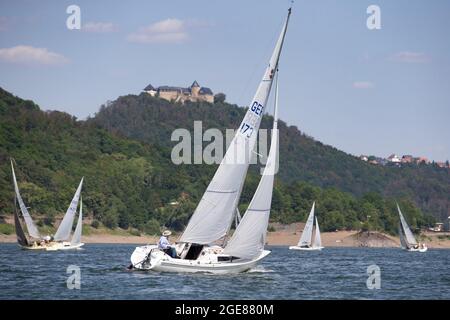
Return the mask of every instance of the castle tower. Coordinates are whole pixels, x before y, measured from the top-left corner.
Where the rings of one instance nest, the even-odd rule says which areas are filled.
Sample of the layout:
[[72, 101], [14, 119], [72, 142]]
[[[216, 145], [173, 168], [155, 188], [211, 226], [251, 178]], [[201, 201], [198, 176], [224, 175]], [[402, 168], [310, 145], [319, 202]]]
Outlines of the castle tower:
[[197, 81], [194, 81], [190, 88], [191, 88], [191, 90], [192, 96], [197, 97], [199, 95], [200, 87]]

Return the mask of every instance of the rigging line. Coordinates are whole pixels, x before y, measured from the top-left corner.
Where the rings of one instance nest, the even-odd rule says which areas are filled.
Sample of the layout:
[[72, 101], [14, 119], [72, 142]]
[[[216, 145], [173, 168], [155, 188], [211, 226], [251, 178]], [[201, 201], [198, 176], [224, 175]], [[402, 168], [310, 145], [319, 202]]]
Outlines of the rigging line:
[[[250, 76], [243, 87], [238, 97], [237, 102], [242, 101], [242, 98], [247, 91], [248, 91], [250, 84], [254, 79], [256, 75], [257, 69], [259, 70], [260, 66], [265, 65], [263, 66], [267, 65], [267, 57], [270, 57], [271, 51], [271, 50], [279, 32], [278, 29], [282, 27], [285, 21], [281, 21], [283, 22], [279, 23], [272, 33], [272, 35], [266, 44], [263, 51], [264, 53], [261, 58], [257, 60], [252, 69], [251, 75]], [[244, 107], [248, 107], [248, 105], [244, 105]]]

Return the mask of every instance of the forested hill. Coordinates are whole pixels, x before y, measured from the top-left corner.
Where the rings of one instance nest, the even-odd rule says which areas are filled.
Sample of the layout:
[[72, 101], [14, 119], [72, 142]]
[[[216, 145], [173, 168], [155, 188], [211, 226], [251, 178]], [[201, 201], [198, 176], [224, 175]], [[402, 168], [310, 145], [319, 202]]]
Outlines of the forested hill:
[[[402, 165], [402, 167], [376, 166], [362, 161], [357, 158], [317, 141], [301, 132], [294, 126], [287, 126], [285, 122], [280, 121], [280, 165], [279, 178], [286, 183], [304, 181], [323, 188], [333, 187], [359, 197], [369, 192], [379, 193], [386, 197], [411, 198], [423, 211], [443, 220], [450, 215], [450, 173], [448, 169], [443, 169], [433, 165]], [[113, 132], [118, 132], [128, 137], [155, 145], [171, 147], [177, 143], [170, 140], [172, 130], [179, 128], [185, 128], [192, 132], [194, 120], [203, 121], [203, 130], [210, 128], [236, 128], [243, 117], [246, 109], [225, 103], [189, 103], [183, 104], [173, 103], [143, 94], [122, 96], [107, 106], [103, 106], [92, 121]], [[270, 128], [272, 124], [272, 117], [264, 116], [261, 128]]]
[[[43, 112], [35, 103], [16, 97], [0, 88], [0, 227], [13, 228], [4, 221], [14, 210], [14, 191], [9, 159], [14, 158], [19, 187], [25, 202], [40, 228], [53, 228], [58, 224], [54, 217], [61, 217], [67, 208], [81, 178], [85, 177], [82, 193], [85, 213], [93, 228], [101, 224], [110, 228], [120, 227], [135, 232], [158, 233], [162, 226], [181, 231], [187, 223], [215, 170], [216, 165], [174, 165], [170, 158], [171, 149], [170, 136], [173, 129], [182, 127], [191, 128], [194, 120], [204, 120], [204, 127], [234, 128], [243, 114], [243, 109], [225, 104], [197, 104], [177, 105], [143, 95], [122, 97], [108, 107], [102, 109], [96, 117], [87, 121], [79, 121], [69, 114], [55, 111]], [[399, 201], [405, 215], [413, 228], [428, 225], [432, 220], [411, 200], [421, 193], [430, 195], [425, 204], [441, 202], [442, 206], [448, 205], [448, 199], [441, 195], [448, 190], [448, 175], [446, 181], [443, 171], [426, 167], [402, 169], [396, 172], [391, 169], [374, 169], [343, 153], [314, 141], [300, 134], [297, 129], [281, 125], [281, 174], [277, 177], [273, 195], [271, 220], [286, 223], [305, 220], [313, 201], [316, 201], [316, 210], [321, 228], [325, 231], [340, 229], [376, 229], [396, 233], [398, 222], [395, 200]], [[247, 177], [239, 208], [244, 212], [260, 179], [260, 175], [253, 169]], [[402, 179], [398, 181], [399, 186], [407, 186], [402, 197], [394, 198], [382, 188], [395, 174]], [[270, 126], [270, 118], [264, 118], [264, 127]], [[353, 164], [360, 171], [358, 177], [352, 169]], [[358, 180], [361, 190], [351, 183]], [[367, 182], [372, 188], [366, 187], [365, 179], [375, 179]], [[407, 173], [413, 174], [414, 179], [408, 177]], [[354, 190], [353, 194], [342, 190]]]

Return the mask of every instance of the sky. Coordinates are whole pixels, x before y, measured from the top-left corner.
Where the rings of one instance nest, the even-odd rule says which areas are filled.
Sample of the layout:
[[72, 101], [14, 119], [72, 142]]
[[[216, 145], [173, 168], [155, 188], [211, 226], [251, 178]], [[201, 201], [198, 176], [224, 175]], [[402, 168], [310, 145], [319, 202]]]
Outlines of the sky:
[[[101, 104], [125, 94], [139, 94], [146, 85], [188, 86], [195, 80], [216, 92], [225, 92], [228, 102], [244, 106], [251, 102], [285, 18], [290, 1], [282, 0], [214, 1], [210, 0], [134, 1], [48, 1], [19, 1], [0, 1], [0, 86], [18, 96], [36, 101], [43, 110], [63, 110], [82, 119], [97, 112]], [[353, 155], [367, 154], [386, 157], [391, 154], [423, 156], [436, 161], [450, 160], [450, 0], [370, 0], [304, 0], [295, 2], [280, 62], [280, 118], [316, 139]], [[67, 7], [78, 4], [81, 12], [81, 30], [71, 30], [66, 27]], [[369, 30], [366, 23], [369, 16], [366, 10], [371, 5], [379, 5], [381, 29]]]

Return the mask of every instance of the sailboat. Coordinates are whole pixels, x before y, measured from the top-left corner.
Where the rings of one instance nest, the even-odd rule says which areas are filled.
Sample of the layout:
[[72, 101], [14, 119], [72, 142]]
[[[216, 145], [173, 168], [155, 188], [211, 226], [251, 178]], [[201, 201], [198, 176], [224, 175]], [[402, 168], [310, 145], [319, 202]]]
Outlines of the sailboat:
[[17, 211], [17, 205], [15, 205], [14, 215], [15, 229], [16, 234], [18, 243], [23, 249], [32, 250], [46, 250], [46, 245], [50, 239], [48, 236], [42, 237], [34, 222], [21, 196], [16, 177], [12, 160], [11, 161], [11, 166], [14, 186], [15, 194], [15, 204], [19, 203], [19, 207], [23, 217], [29, 237], [26, 236], [24, 229], [21, 224], [19, 214]]
[[[257, 133], [259, 129], [263, 112], [268, 100], [273, 81], [278, 70], [278, 63], [292, 9], [289, 8], [287, 17], [266, 70], [251, 104], [244, 118], [223, 159], [179, 240], [175, 246], [177, 257], [173, 258], [167, 254], [156, 245], [138, 246], [131, 255], [131, 265], [134, 269], [173, 272], [205, 272], [217, 274], [237, 273], [247, 271], [257, 265], [259, 261], [268, 255], [270, 251], [264, 249], [271, 204], [274, 178], [278, 147], [278, 133], [277, 129], [278, 105], [276, 96], [273, 128], [270, 149], [265, 169], [256, 191], [245, 213], [239, 223], [238, 204], [251, 157], [254, 151]], [[234, 220], [238, 225], [232, 236], [228, 241], [228, 234]]]
[[399, 228], [399, 232], [400, 242], [401, 248], [411, 252], [426, 252], [428, 248], [426, 246], [424, 243], [421, 244], [417, 242], [406, 221], [402, 213], [398, 204], [397, 203], [397, 207], [399, 214], [400, 219]]
[[[66, 213], [57, 230], [53, 238], [55, 243], [51, 246], [45, 249], [48, 251], [66, 250], [77, 249], [84, 245], [84, 243], [81, 243], [82, 223], [82, 202], [78, 200], [80, 200], [81, 195], [81, 191], [84, 178], [82, 178], [73, 198]], [[71, 238], [71, 233], [74, 220], [78, 205], [79, 201], [80, 203], [80, 211], [77, 223], [76, 228]]]
[[[315, 202], [314, 202], [309, 215], [305, 226], [299, 241], [297, 245], [288, 247], [291, 250], [296, 250], [313, 251], [320, 250], [324, 248], [322, 245], [320, 231], [318, 222], [317, 217], [314, 216], [315, 208]], [[313, 236], [314, 218], [316, 227], [315, 232], [314, 241], [312, 241]]]
[[60, 242], [58, 242], [54, 245], [46, 249], [48, 251], [65, 250], [78, 249], [80, 248], [85, 244], [81, 242], [82, 228], [82, 199], [80, 196], [80, 209], [76, 227], [70, 242], [66, 241]]
[[29, 237], [28, 239], [21, 224], [19, 214], [16, 207], [14, 213], [15, 229], [18, 243], [23, 249], [30, 250], [58, 250], [62, 248], [69, 249], [74, 249], [82, 246], [79, 243], [73, 244], [65, 242], [70, 236], [74, 217], [77, 207], [83, 181], [82, 179], [69, 208], [66, 213], [58, 230], [54, 237], [48, 236], [42, 236], [36, 226], [21, 196], [16, 177], [12, 160], [11, 161], [11, 165], [15, 194], [15, 201], [17, 201], [25, 223]]

